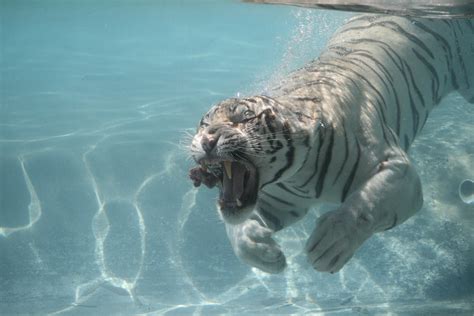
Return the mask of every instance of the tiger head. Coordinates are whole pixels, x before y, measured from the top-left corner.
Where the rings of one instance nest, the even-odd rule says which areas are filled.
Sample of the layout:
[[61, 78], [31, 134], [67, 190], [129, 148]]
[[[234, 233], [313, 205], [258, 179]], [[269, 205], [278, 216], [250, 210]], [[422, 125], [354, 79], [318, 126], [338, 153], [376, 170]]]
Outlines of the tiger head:
[[211, 108], [202, 118], [192, 142], [191, 147], [192, 156], [199, 166], [190, 170], [190, 176], [196, 187], [203, 183], [209, 187], [218, 186], [220, 191], [218, 201], [220, 215], [225, 222], [235, 224], [242, 222], [252, 213], [256, 203], [259, 190], [267, 184], [274, 182], [281, 177], [281, 171], [287, 163], [288, 142], [291, 141], [289, 127], [278, 103], [270, 98], [262, 96], [244, 99], [229, 99], [221, 102]]

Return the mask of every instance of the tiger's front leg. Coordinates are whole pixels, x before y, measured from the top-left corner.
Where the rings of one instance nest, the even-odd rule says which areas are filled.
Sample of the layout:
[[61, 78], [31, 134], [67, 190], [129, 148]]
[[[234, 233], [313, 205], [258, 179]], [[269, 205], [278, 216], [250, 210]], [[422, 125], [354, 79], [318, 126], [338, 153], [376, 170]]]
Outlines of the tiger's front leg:
[[263, 226], [255, 219], [250, 218], [241, 223], [236, 225], [226, 224], [226, 230], [235, 254], [240, 260], [249, 265], [268, 273], [278, 273], [284, 270], [286, 266], [286, 259], [278, 244], [274, 240], [272, 237], [273, 231], [269, 228]]
[[389, 229], [403, 222], [421, 208], [423, 201], [420, 179], [406, 156], [402, 154], [380, 163], [374, 175], [370, 178], [357, 190], [351, 193], [339, 208], [324, 214], [317, 220], [315, 228], [307, 242], [306, 249], [309, 261], [316, 270], [334, 273], [338, 271], [348, 262], [355, 252], [372, 234]]

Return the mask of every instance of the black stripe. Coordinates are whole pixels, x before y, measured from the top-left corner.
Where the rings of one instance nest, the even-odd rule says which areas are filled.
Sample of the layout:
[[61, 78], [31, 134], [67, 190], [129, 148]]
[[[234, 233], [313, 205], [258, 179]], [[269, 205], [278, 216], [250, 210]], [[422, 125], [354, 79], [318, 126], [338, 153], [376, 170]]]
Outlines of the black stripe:
[[316, 187], [316, 198], [319, 198], [322, 192], [324, 187], [324, 183], [328, 169], [329, 165], [331, 161], [334, 142], [334, 131], [332, 127], [331, 126], [330, 134], [331, 132], [329, 143], [326, 149], [326, 153], [318, 179]]
[[398, 219], [398, 215], [396, 214], [395, 213], [394, 219], [390, 227], [389, 227], [384, 230], [389, 230], [396, 226], [397, 224]]
[[[323, 62], [318, 63], [323, 66], [334, 67], [343, 71], [354, 74], [367, 84], [375, 93], [379, 98], [378, 100], [376, 97], [377, 104], [373, 106], [379, 118], [382, 123], [382, 129], [383, 137], [387, 145], [391, 146], [391, 144], [388, 140], [387, 136], [383, 127], [387, 126], [387, 122], [384, 110], [387, 106], [385, 99], [378, 89], [366, 78], [362, 75], [355, 71], [350, 68], [345, 67], [341, 65], [331, 63]], [[350, 80], [357, 86], [354, 80], [348, 76], [344, 73], [337, 72], [333, 68], [330, 72], [337, 74]], [[382, 102], [383, 106], [380, 105], [380, 102]]]
[[297, 218], [301, 217], [301, 213], [300, 215], [298, 212], [291, 210], [293, 211], [288, 212], [294, 217]]
[[401, 127], [401, 114], [400, 101], [398, 96], [398, 92], [395, 90], [395, 86], [392, 86], [393, 93], [395, 98], [396, 110], [396, 124], [395, 128], [396, 130], [396, 134], [399, 135]]
[[397, 147], [400, 147], [400, 140], [398, 135], [396, 134], [395, 133], [392, 128], [387, 128], [388, 131], [394, 141], [394, 145], [395, 143]]
[[407, 151], [410, 145], [410, 141], [407, 135], [405, 133], [404, 138], [404, 146], [403, 146], [405, 151]]
[[378, 118], [379, 118], [380, 126], [382, 133], [382, 137], [384, 138], [385, 144], [389, 146], [390, 147], [392, 147], [392, 142], [389, 141], [387, 137], [386, 130], [386, 129], [388, 125], [386, 120], [384, 110], [383, 112], [382, 107], [380, 104], [379, 100], [376, 100], [376, 105], [373, 105], [374, 109], [375, 108]]
[[344, 118], [342, 120], [342, 124], [341, 124], [344, 134], [344, 157], [343, 162], [333, 182], [333, 186], [336, 183], [342, 172], [347, 161], [349, 152], [349, 148], [347, 135]]
[[[461, 66], [462, 71], [464, 75], [465, 81], [466, 82], [468, 86], [467, 88], [471, 87], [470, 86], [469, 79], [468, 73], [467, 75], [466, 69], [467, 69], [465, 65], [463, 55], [461, 52], [460, 44], [459, 41], [459, 37], [457, 33], [455, 28], [453, 28], [453, 29], [455, 33], [455, 40], [458, 56]], [[462, 30], [462, 29], [459, 23], [461, 23], [459, 21], [451, 22], [456, 24], [461, 33], [463, 33]], [[465, 45], [468, 45], [468, 43], [465, 43]]]
[[[404, 60], [394, 51], [392, 52], [396, 55], [400, 62], [401, 66], [395, 63], [400, 72], [404, 79], [407, 85], [408, 89], [407, 88], [411, 108], [414, 122], [412, 126], [415, 130], [413, 133], [415, 137], [416, 131], [418, 127], [419, 116], [417, 111], [411, 94], [410, 87], [408, 83], [408, 79], [403, 66], [406, 66], [411, 73], [411, 70]], [[400, 111], [398, 95], [397, 90], [393, 89], [396, 101], [397, 107], [397, 135], [401, 136], [400, 135]], [[384, 139], [388, 142], [386, 138], [384, 132]], [[414, 88], [419, 92], [418, 87]], [[423, 102], [424, 104], [424, 99]]]
[[306, 186], [316, 174], [318, 170], [318, 165], [319, 157], [323, 143], [324, 137], [323, 139], [322, 131], [319, 131], [319, 145], [317, 150], [315, 166], [314, 172], [311, 175], [303, 184], [298, 186], [297, 188], [302, 188]]
[[[411, 88], [409, 84], [408, 78], [403, 66], [404, 66], [405, 62], [396, 51], [395, 51], [386, 43], [381, 41], [370, 39], [363, 38], [361, 39], [351, 40], [350, 43], [358, 44], [366, 42], [379, 44], [380, 49], [381, 47], [390, 58], [398, 69], [403, 78], [407, 85], [409, 98], [412, 99], [410, 90]], [[395, 91], [394, 95], [396, 100], [397, 108], [397, 113], [396, 132], [399, 137], [401, 137], [401, 110], [398, 95], [399, 94]], [[398, 58], [399, 64], [393, 59], [392, 54]], [[437, 75], [435, 71], [432, 76], [437, 80]], [[382, 118], [385, 124], [386, 123], [383, 111], [382, 113]], [[387, 142], [387, 140], [384, 132], [384, 137]]]
[[463, 34], [464, 36], [464, 31], [462, 25], [461, 27], [460, 21], [455, 20], [454, 23], [456, 23], [457, 26], [462, 36]]
[[361, 49], [356, 49], [358, 50], [354, 50], [351, 52], [355, 55], [359, 55], [364, 57], [370, 60], [375, 64], [382, 70], [384, 74], [388, 79], [389, 81], [393, 83], [393, 79], [394, 80], [388, 69], [387, 69], [383, 63], [382, 63], [376, 58], [371, 55], [373, 53], [369, 51]]
[[[384, 51], [398, 69], [403, 78], [407, 85], [408, 91], [410, 90], [410, 86], [408, 84], [408, 79], [403, 68], [404, 61], [398, 53], [394, 50], [385, 42], [377, 40], [366, 38], [359, 38], [361, 39], [356, 39], [348, 41], [348, 43], [359, 44], [363, 44], [367, 43], [376, 44]], [[401, 110], [399, 104], [398, 93], [395, 92], [396, 101], [397, 107], [397, 111], [396, 134], [401, 138]], [[398, 64], [396, 61], [393, 56], [395, 56], [398, 60]]]
[[281, 141], [279, 140], [275, 140], [271, 138], [267, 137], [266, 139], [269, 144], [271, 149], [269, 149], [265, 150], [265, 153], [271, 155], [272, 155], [279, 151], [283, 148], [283, 145]]
[[410, 76], [411, 81], [416, 94], [417, 94], [420, 100], [423, 107], [425, 107], [425, 101], [423, 96], [416, 83], [416, 81], [413, 75], [413, 73], [410, 66], [406, 62], [404, 63], [408, 71], [408, 73]]
[[421, 125], [420, 130], [420, 132], [423, 128], [428, 118], [428, 114], [426, 115], [425, 116]]
[[310, 138], [309, 135], [305, 135], [303, 142], [303, 145], [306, 147], [308, 147], [308, 153], [311, 149], [311, 147], [309, 142]]
[[305, 139], [305, 145], [307, 146], [309, 145], [309, 146], [306, 153], [305, 157], [300, 167], [296, 170], [295, 174], [297, 174], [305, 165], [307, 161], [310, 156], [312, 149], [313, 148], [311, 144], [310, 146], [309, 143], [309, 137], [308, 135]]
[[309, 195], [309, 191], [308, 190], [304, 190], [299, 188], [295, 186], [293, 186], [293, 184], [295, 185], [297, 184], [295, 180], [289, 180], [291, 181], [287, 181], [287, 183], [291, 184], [292, 189], [293, 189], [301, 193], [302, 194], [306, 195], [305, 196]]
[[[400, 99], [399, 101], [398, 93], [393, 83], [393, 78], [389, 71], [385, 67], [382, 63], [381, 63], [375, 58], [365, 53], [360, 53], [364, 51], [370, 53], [369, 51], [358, 49], [359, 50], [354, 50], [354, 54], [363, 56], [371, 60], [379, 66], [383, 71], [385, 75], [391, 83], [390, 87], [393, 95], [395, 99], [396, 111], [396, 127], [397, 135], [399, 135], [400, 131], [401, 118]], [[399, 66], [391, 55], [386, 48], [380, 46], [380, 47], [392, 61], [397, 68], [401, 70]], [[384, 83], [387, 88], [387, 84], [381, 79]]]
[[[272, 124], [272, 120], [269, 115], [264, 115], [264, 118], [266, 125], [265, 125], [272, 134], [273, 138], [274, 140], [275, 138], [275, 129]], [[265, 114], [267, 113], [262, 113]]]
[[295, 100], [305, 102], [311, 102], [318, 103], [322, 101], [322, 99], [318, 97], [294, 97]]
[[372, 71], [380, 80], [384, 85], [388, 92], [389, 88], [389, 84], [387, 84], [386, 80], [380, 75], [378, 71], [377, 71], [371, 66], [367, 63], [361, 59], [357, 58], [350, 58], [353, 60], [357, 61], [358, 63], [351, 62], [351, 64], [353, 64], [356, 66], [360, 67], [359, 63], [364, 65]]
[[[390, 89], [388, 84], [387, 83], [378, 72], [365, 62], [359, 59], [355, 58], [352, 58], [355, 60], [364, 65], [375, 73], [376, 75], [384, 85], [387, 91], [387, 93]], [[385, 114], [382, 108], [380, 111], [382, 115], [382, 119], [384, 123], [382, 127], [383, 136], [386, 143], [391, 146], [391, 142], [389, 142], [385, 132], [384, 126], [386, 126], [387, 124], [385, 117]], [[397, 93], [395, 89], [394, 88], [393, 84], [390, 85], [392, 91], [393, 91], [395, 97], [397, 108], [399, 109], [399, 102]], [[382, 98], [382, 102], [383, 102], [385, 108], [387, 108], [386, 104], [384, 103], [386, 102], [384, 98]], [[350, 62], [356, 66], [360, 66], [356, 63], [354, 63]], [[376, 102], [379, 106], [380, 109], [379, 101]], [[400, 111], [398, 110], [397, 110], [398, 113]]]
[[[266, 150], [265, 153], [270, 154], [274, 154], [283, 148], [283, 145], [280, 140], [277, 140], [276, 135], [276, 131], [273, 125], [273, 120], [269, 114], [268, 116], [267, 109], [260, 114], [258, 115], [260, 116], [264, 116], [265, 126], [270, 132], [270, 133], [265, 132], [268, 136], [267, 135], [266, 139], [270, 146], [271, 150]], [[264, 100], [266, 98], [262, 97], [260, 97]], [[270, 135], [271, 133], [271, 137], [269, 137]]]
[[261, 95], [259, 95], [258, 98], [259, 98], [267, 105], [274, 105], [276, 101], [276, 100], [270, 97], [263, 94]]
[[454, 67], [450, 67], [449, 70], [450, 70], [451, 80], [453, 87], [455, 90], [459, 89], [459, 82], [458, 84], [457, 80]]
[[379, 23], [383, 25], [384, 26], [390, 25], [395, 27], [396, 31], [402, 34], [411, 41], [417, 45], [427, 53], [430, 57], [434, 59], [434, 56], [432, 52], [428, 46], [421, 40], [415, 35], [412, 34], [402, 28], [399, 24], [392, 21], [384, 21]]
[[[400, 64], [395, 63], [396, 66], [400, 72], [400, 73], [404, 79], [405, 84], [406, 82], [408, 94], [411, 101], [412, 103], [412, 98], [410, 89], [410, 85], [408, 83], [408, 79], [403, 66], [404, 66], [404, 61], [398, 53], [394, 51], [394, 50], [390, 48], [390, 50], [398, 59]], [[397, 110], [397, 121], [396, 125], [397, 135], [400, 136], [401, 130], [401, 111], [398, 94], [398, 91], [393, 88], [394, 94], [396, 100]]]
[[287, 159], [285, 166], [278, 171], [273, 178], [273, 179], [262, 185], [261, 188], [262, 188], [268, 184], [272, 183], [276, 181], [280, 178], [282, 174], [292, 166], [294, 159], [294, 154], [295, 150], [293, 145], [293, 141], [291, 138], [290, 134], [288, 134], [287, 144], [288, 150], [286, 153], [286, 161]]
[[[410, 106], [412, 117], [412, 130], [413, 138], [411, 139], [414, 139], [416, 135], [418, 130], [419, 118], [419, 113], [417, 109], [411, 93], [410, 89], [408, 89], [408, 94], [410, 102]], [[404, 64], [405, 66], [408, 71], [408, 75], [409, 74], [415, 89], [415, 93], [417, 90], [419, 94], [420, 93], [414, 81], [413, 75], [411, 70], [409, 66], [405, 62]], [[424, 101], [422, 98], [423, 103], [424, 105]]]
[[[260, 205], [258, 209], [259, 214], [266, 220], [266, 222], [262, 224], [267, 225], [268, 225], [268, 222], [272, 225], [274, 226], [269, 228], [271, 228], [275, 231], [279, 231], [280, 230], [284, 227], [282, 224], [280, 219], [268, 211], [266, 210]], [[263, 202], [270, 208], [272, 208], [272, 206], [267, 203], [263, 201], [258, 201], [260, 202], [258, 203]]]
[[275, 197], [275, 196], [268, 193], [269, 192], [261, 191], [261, 194], [278, 202], [281, 204], [288, 206], [295, 206], [295, 205], [278, 197]]
[[439, 101], [439, 79], [438, 75], [434, 66], [428, 62], [426, 58], [424, 57], [414, 49], [412, 49], [412, 50], [416, 56], [428, 69], [432, 75], [432, 77], [434, 80], [434, 91], [435, 95], [433, 95], [433, 99], [434, 103], [438, 103]]
[[436, 85], [434, 80], [432, 81], [431, 82], [431, 86], [432, 100], [433, 104], [436, 104], [437, 102], [436, 89]]
[[445, 53], [450, 56], [446, 56], [447, 67], [450, 71], [452, 84], [455, 89], [458, 89], [459, 85], [458, 84], [456, 75], [454, 71], [454, 68], [452, 64], [453, 60], [453, 54], [451, 50], [451, 46], [449, 42], [446, 38], [436, 31], [431, 29], [431, 28], [424, 24], [419, 20], [413, 20], [413, 24], [434, 37], [440, 44], [445, 52]]
[[339, 34], [347, 33], [347, 32], [363, 30], [367, 29], [374, 26], [374, 24], [368, 24], [370, 25], [366, 25], [360, 26], [361, 25], [356, 26], [352, 26], [345, 28], [338, 33]]
[[345, 46], [331, 46], [327, 49], [331, 50], [336, 51], [334, 52], [340, 56], [345, 56], [351, 53], [352, 51], [351, 49]]
[[430, 49], [416, 36], [410, 33], [404, 29], [397, 23], [393, 21], [381, 21], [379, 22], [374, 22], [367, 26], [359, 26], [346, 29], [343, 30], [339, 33], [344, 33], [353, 30], [359, 30], [363, 29], [364, 30], [377, 26], [381, 26], [395, 32], [400, 35], [402, 35], [413, 43], [420, 47], [422, 49], [432, 58], [434, 58], [434, 56]]
[[450, 27], [450, 25], [447, 19], [440, 19], [439, 21], [443, 22], [445, 24], [449, 27]]
[[275, 185], [279, 187], [279, 188], [292, 195], [299, 197], [300, 198], [307, 199], [311, 198], [308, 196], [299, 194], [292, 191], [285, 185], [282, 183], [278, 183]]
[[[334, 89], [340, 88], [339, 87], [339, 83], [335, 80], [332, 78], [328, 77], [324, 77], [319, 79], [311, 81], [306, 82], [303, 84], [296, 87], [290, 88], [284, 88], [283, 90], [286, 94], [290, 94], [300, 89], [301, 89], [317, 85], [321, 85], [328, 86]], [[309, 69], [306, 71], [311, 72], [320, 72], [320, 70], [317, 70]], [[328, 82], [331, 81], [331, 80], [335, 82], [335, 83]]]
[[[321, 62], [320, 65], [325, 66], [336, 68], [342, 70], [342, 71], [347, 73], [351, 73], [355, 75], [360, 79], [366, 83], [378, 96], [384, 105], [385, 109], [387, 107], [386, 104], [385, 100], [379, 90], [373, 85], [370, 82], [367, 78], [356, 71], [355, 71], [350, 68], [337, 64], [325, 62]], [[331, 72], [339, 75], [351, 80], [354, 84], [357, 87], [357, 83], [344, 73], [339, 72], [332, 69]], [[384, 109], [380, 109], [382, 113], [383, 120], [386, 124], [385, 116], [383, 110]], [[350, 61], [344, 60], [339, 60], [343, 62], [351, 63]]]
[[[396, 134], [398, 135], [400, 134], [401, 122], [401, 111], [399, 97], [394, 85], [392, 83], [392, 88], [396, 103], [396, 109], [397, 107], [396, 116]], [[401, 70], [400, 65], [397, 64], [397, 63], [389, 51], [385, 47], [379, 46], [386, 54], [392, 61], [395, 66], [400, 70]], [[400, 59], [399, 55], [398, 58]]]
[[[352, 69], [353, 68], [346, 67], [342, 65], [324, 62], [319, 63], [324, 66], [334, 67], [353, 74], [366, 83], [377, 95], [384, 106], [384, 108], [387, 108], [387, 104], [383, 95], [365, 76]], [[383, 119], [383, 121], [386, 125], [387, 120], [386, 122], [385, 114], [382, 107], [380, 109]], [[352, 62], [345, 60], [341, 60], [350, 63]], [[338, 73], [342, 76], [343, 74]], [[338, 72], [333, 72], [336, 73]]]
[[357, 157], [350, 174], [343, 188], [341, 199], [342, 202], [344, 202], [346, 198], [353, 181], [358, 168], [359, 160], [360, 162], [361, 150], [360, 145], [358, 141], [356, 139], [357, 149]]

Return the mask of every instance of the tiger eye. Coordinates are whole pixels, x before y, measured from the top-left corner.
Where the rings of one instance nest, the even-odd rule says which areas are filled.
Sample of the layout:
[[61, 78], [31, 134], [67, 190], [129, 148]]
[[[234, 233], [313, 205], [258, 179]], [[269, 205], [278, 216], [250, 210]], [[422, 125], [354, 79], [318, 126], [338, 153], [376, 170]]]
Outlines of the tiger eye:
[[245, 119], [247, 119], [251, 118], [255, 116], [255, 113], [254, 112], [250, 110], [246, 110], [243, 115]]

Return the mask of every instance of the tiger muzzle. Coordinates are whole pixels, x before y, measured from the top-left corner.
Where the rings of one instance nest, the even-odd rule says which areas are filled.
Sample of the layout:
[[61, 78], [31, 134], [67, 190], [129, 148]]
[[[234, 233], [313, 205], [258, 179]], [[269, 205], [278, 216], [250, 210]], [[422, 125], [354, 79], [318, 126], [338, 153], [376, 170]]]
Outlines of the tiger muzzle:
[[200, 166], [191, 169], [189, 175], [195, 186], [198, 187], [201, 183], [210, 188], [218, 186], [220, 190], [218, 204], [222, 211], [235, 212], [247, 207], [252, 206], [256, 203], [258, 188], [258, 172], [254, 165], [250, 163], [232, 160], [214, 159], [202, 159], [198, 162]]

